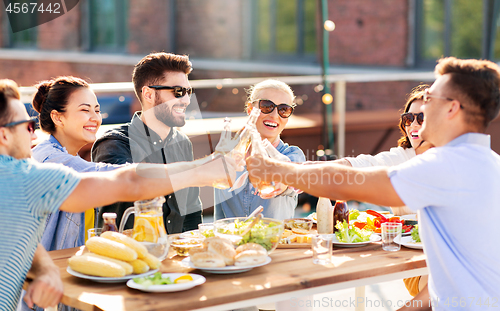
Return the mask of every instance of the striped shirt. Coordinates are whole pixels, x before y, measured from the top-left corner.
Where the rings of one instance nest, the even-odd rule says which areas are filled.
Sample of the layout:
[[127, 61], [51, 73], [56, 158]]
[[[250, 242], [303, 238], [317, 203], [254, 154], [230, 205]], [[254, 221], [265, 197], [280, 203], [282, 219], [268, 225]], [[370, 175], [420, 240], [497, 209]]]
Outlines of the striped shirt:
[[42, 236], [47, 215], [56, 211], [74, 189], [80, 180], [75, 171], [62, 165], [50, 164], [40, 164], [30, 159], [18, 160], [8, 156], [0, 155], [0, 269], [0, 310], [15, 310], [20, 296], [23, 283], [32, 263], [35, 251]]

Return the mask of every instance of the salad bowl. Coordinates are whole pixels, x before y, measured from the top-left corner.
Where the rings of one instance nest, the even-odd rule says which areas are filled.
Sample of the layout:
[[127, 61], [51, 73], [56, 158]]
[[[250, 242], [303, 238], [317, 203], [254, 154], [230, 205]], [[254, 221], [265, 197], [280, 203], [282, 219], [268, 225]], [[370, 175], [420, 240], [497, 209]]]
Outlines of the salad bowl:
[[214, 222], [214, 234], [219, 237], [231, 240], [236, 245], [242, 245], [248, 243], [255, 243], [259, 244], [265, 248], [269, 254], [276, 249], [284, 229], [284, 223], [280, 220], [269, 218], [262, 218], [246, 233], [242, 237], [242, 235], [246, 230], [249, 225], [253, 222], [254, 218], [247, 219], [246, 217], [236, 217], [234, 218], [229, 218], [218, 220]]

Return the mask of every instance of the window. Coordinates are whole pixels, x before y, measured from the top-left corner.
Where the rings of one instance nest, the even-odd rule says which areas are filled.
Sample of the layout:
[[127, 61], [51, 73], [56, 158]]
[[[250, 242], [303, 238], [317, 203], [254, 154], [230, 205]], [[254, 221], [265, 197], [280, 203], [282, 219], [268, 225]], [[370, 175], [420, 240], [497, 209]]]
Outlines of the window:
[[37, 27], [33, 27], [33, 28], [28, 29], [14, 33], [10, 32], [10, 47], [17, 48], [36, 48], [37, 44]]
[[479, 0], [475, 1], [465, 0], [417, 0], [416, 13], [417, 18], [416, 31], [416, 61], [418, 66], [434, 66], [436, 60], [444, 56], [454, 56], [458, 58], [482, 58], [500, 61], [500, 22], [499, 18], [500, 0]]
[[273, 59], [273, 58], [308, 59], [315, 60], [315, 54], [317, 49], [316, 28], [316, 0], [256, 0], [252, 2], [252, 32], [253, 36], [252, 43], [252, 54], [254, 58]]
[[89, 49], [94, 51], [115, 52], [125, 51], [126, 45], [126, 37], [128, 5], [128, 1], [124, 0], [89, 0], [89, 29], [90, 33], [89, 38]]
[[[6, 14], [4, 18], [8, 19], [10, 25], [7, 27], [9, 35], [9, 46], [15, 48], [36, 48], [37, 42], [37, 22], [36, 22], [38, 18], [37, 14], [11, 14], [9, 19]], [[25, 3], [28, 4], [31, 2], [28, 0], [16, 1], [21, 4], [20, 7]], [[14, 29], [26, 29], [13, 33], [12, 30]]]

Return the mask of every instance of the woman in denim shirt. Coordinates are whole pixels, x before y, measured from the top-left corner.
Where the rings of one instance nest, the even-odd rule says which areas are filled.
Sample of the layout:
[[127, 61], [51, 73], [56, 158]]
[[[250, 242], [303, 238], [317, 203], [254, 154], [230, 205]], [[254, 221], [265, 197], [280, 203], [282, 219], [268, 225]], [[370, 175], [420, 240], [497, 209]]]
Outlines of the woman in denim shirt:
[[[253, 108], [261, 108], [261, 113], [256, 122], [256, 127], [262, 138], [267, 140], [282, 154], [286, 156], [293, 162], [299, 163], [305, 161], [305, 155], [298, 146], [289, 146], [280, 139], [280, 135], [288, 122], [288, 118], [293, 112], [295, 105], [293, 92], [287, 84], [277, 80], [269, 79], [252, 86], [248, 91], [248, 99], [245, 108], [248, 115]], [[266, 217], [280, 219], [293, 218], [298, 196], [297, 192], [282, 184], [280, 189], [268, 195], [255, 195], [256, 190], [247, 179], [242, 187], [233, 191], [216, 189], [214, 194], [215, 202], [215, 219], [246, 216], [261, 205], [265, 208], [262, 214]], [[241, 176], [246, 171], [238, 172], [237, 177]]]
[[[97, 132], [102, 122], [102, 118], [100, 114], [100, 108], [95, 95], [84, 80], [74, 77], [62, 77], [36, 84], [38, 90], [33, 99], [33, 107], [40, 113], [39, 117], [41, 129], [51, 134], [48, 140], [42, 142], [33, 149], [33, 158], [42, 163], [59, 163], [72, 168], [79, 172], [88, 172], [112, 170], [121, 166], [99, 163], [87, 162], [78, 155], [78, 151], [87, 144], [95, 141]], [[44, 233], [41, 242], [44, 247], [49, 251], [82, 246], [85, 242], [85, 213], [77, 214], [59, 211], [59, 212], [49, 215]]]

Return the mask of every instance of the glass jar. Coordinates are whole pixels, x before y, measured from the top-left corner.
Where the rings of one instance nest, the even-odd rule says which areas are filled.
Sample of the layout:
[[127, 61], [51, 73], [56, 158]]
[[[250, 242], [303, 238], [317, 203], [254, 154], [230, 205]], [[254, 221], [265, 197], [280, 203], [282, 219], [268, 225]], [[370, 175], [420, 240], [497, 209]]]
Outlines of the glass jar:
[[136, 201], [134, 202], [134, 206], [127, 209], [124, 214], [120, 226], [120, 232], [123, 232], [124, 226], [129, 216], [133, 213], [135, 214], [134, 221], [133, 233], [132, 237], [146, 247], [151, 254], [157, 257], [161, 260], [165, 259], [168, 253], [169, 246], [169, 242], [165, 228], [163, 218], [163, 204], [166, 199], [162, 196], [153, 199]]
[[117, 214], [115, 213], [103, 213], [102, 215], [104, 222], [103, 229], [102, 227], [102, 232], [110, 231], [117, 232], [118, 230], [116, 223]]
[[334, 207], [333, 212], [334, 227], [333, 232], [336, 232], [337, 230], [334, 226], [339, 222], [343, 223], [344, 219], [349, 225], [349, 210], [346, 202], [345, 201], [337, 200]]

